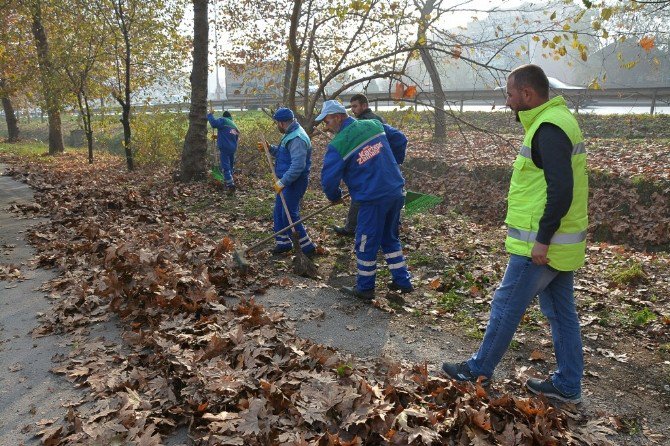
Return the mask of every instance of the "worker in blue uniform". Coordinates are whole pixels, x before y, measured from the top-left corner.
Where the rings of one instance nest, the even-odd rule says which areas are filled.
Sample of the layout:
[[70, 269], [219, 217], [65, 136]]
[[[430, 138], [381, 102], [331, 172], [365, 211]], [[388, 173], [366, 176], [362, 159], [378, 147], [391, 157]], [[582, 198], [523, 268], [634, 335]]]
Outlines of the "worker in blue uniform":
[[[353, 200], [360, 203], [355, 239], [355, 246], [357, 262], [357, 278], [355, 287], [344, 287], [342, 291], [368, 301], [374, 298], [377, 252], [381, 246], [393, 280], [388, 286], [390, 290], [407, 293], [413, 290], [399, 238], [399, 228], [400, 212], [404, 203], [404, 180], [397, 164], [402, 162], [407, 141], [400, 131], [375, 120], [357, 120], [348, 116], [345, 107], [336, 100], [325, 101], [321, 113], [315, 120], [324, 122], [328, 130], [336, 134], [327, 147], [321, 175], [323, 192], [331, 202], [340, 202], [342, 194], [339, 182], [344, 181]], [[393, 148], [389, 141], [395, 142]]]
[[[275, 161], [274, 169], [277, 179], [274, 188], [277, 193], [274, 209], [274, 231], [277, 232], [285, 228], [290, 224], [280, 198], [279, 194], [283, 193], [290, 215], [292, 223], [300, 219], [300, 202], [307, 189], [310, 169], [312, 148], [310, 138], [297, 121], [293, 113], [290, 109], [282, 107], [276, 110], [273, 117], [279, 132], [284, 135], [278, 146], [270, 145], [269, 150]], [[305, 254], [310, 255], [315, 253], [316, 247], [308, 235], [303, 223], [295, 226], [299, 236], [300, 247]], [[275, 236], [275, 246], [272, 250], [272, 254], [279, 254], [291, 250], [292, 246], [289, 231]], [[263, 143], [259, 143], [259, 150], [264, 150]]]
[[238, 139], [240, 134], [239, 130], [233, 121], [230, 112], [224, 111], [221, 118], [215, 118], [211, 110], [207, 117], [211, 127], [217, 129], [217, 145], [220, 155], [220, 167], [224, 177], [224, 185], [229, 192], [235, 192], [235, 185], [233, 176], [234, 170], [235, 156], [238, 145]]

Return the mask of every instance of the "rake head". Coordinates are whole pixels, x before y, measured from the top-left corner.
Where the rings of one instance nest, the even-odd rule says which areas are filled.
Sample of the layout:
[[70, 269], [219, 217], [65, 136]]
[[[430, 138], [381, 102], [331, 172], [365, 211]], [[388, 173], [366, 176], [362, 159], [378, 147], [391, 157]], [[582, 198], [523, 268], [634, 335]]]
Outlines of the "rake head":
[[318, 275], [318, 271], [316, 265], [308, 258], [306, 254], [302, 252], [298, 238], [298, 232], [294, 232], [290, 235], [293, 242], [295, 256], [292, 263], [294, 273], [301, 276], [311, 278], [316, 278]]
[[240, 271], [245, 275], [248, 270], [249, 264], [245, 256], [246, 252], [242, 250], [238, 249], [233, 252], [233, 259], [236, 265]]

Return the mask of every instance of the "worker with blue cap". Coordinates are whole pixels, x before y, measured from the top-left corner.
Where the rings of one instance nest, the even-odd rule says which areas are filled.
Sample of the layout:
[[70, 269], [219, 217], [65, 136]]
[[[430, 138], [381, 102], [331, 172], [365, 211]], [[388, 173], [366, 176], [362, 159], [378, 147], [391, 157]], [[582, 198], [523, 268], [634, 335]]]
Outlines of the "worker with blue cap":
[[[273, 186], [277, 194], [274, 209], [274, 232], [278, 232], [290, 225], [282, 204], [279, 194], [283, 193], [292, 222], [300, 220], [300, 202], [308, 187], [308, 180], [311, 164], [311, 156], [312, 148], [310, 138], [295, 118], [294, 113], [288, 108], [283, 107], [276, 110], [273, 117], [279, 132], [284, 134], [278, 146], [270, 145], [269, 150], [275, 161], [274, 169], [277, 180]], [[315, 253], [316, 247], [308, 235], [303, 224], [299, 224], [294, 228], [298, 231], [300, 247], [307, 256]], [[280, 254], [291, 250], [292, 244], [288, 231], [275, 236], [275, 247], [271, 250], [272, 254]], [[265, 151], [264, 143], [258, 143], [259, 151]]]
[[[397, 162], [402, 162], [407, 141], [400, 131], [375, 120], [357, 120], [348, 116], [345, 107], [336, 100], [324, 101], [322, 111], [315, 121], [323, 121], [328, 130], [336, 134], [328, 146], [324, 158], [321, 177], [323, 191], [331, 202], [339, 202], [342, 196], [340, 182], [344, 181], [353, 200], [360, 203], [355, 239], [355, 247], [357, 262], [357, 278], [355, 286], [341, 288], [344, 292], [365, 300], [374, 299], [377, 252], [381, 246], [393, 280], [388, 286], [390, 290], [409, 294], [413, 289], [399, 238], [399, 227], [400, 213], [404, 203], [404, 181]], [[388, 141], [394, 141], [393, 146]]]
[[240, 133], [238, 128], [233, 121], [232, 116], [229, 111], [224, 111], [221, 118], [215, 118], [211, 108], [207, 118], [211, 127], [217, 129], [217, 147], [219, 151], [220, 168], [224, 177], [224, 184], [229, 194], [235, 192], [235, 185], [233, 177], [234, 170], [235, 156], [238, 145], [238, 140]]

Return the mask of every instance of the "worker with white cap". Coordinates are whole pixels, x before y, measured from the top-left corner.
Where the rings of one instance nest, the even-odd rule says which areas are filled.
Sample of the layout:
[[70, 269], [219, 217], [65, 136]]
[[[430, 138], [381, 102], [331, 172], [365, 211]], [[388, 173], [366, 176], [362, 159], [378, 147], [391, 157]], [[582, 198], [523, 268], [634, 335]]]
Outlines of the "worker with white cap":
[[400, 212], [404, 203], [404, 180], [389, 141], [386, 131], [399, 131], [374, 120], [357, 120], [348, 116], [345, 107], [336, 100], [324, 101], [322, 111], [315, 121], [323, 121], [329, 131], [336, 134], [327, 147], [321, 175], [323, 191], [331, 202], [340, 201], [342, 194], [339, 182], [344, 181], [353, 200], [360, 202], [355, 242], [358, 271], [355, 287], [344, 287], [342, 291], [368, 301], [374, 298], [377, 252], [381, 246], [392, 277], [389, 289], [407, 294], [413, 290], [399, 238], [399, 226]]

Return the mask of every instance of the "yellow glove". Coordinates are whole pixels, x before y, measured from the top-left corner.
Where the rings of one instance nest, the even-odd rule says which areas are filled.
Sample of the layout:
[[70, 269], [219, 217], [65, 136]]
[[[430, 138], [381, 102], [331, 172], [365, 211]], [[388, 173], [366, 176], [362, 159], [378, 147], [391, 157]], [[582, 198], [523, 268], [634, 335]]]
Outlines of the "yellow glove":
[[268, 146], [267, 148], [267, 143], [262, 142], [258, 142], [257, 147], [259, 151], [259, 152], [263, 153], [267, 150], [269, 150]]
[[273, 186], [277, 194], [280, 194], [282, 191], [284, 187], [284, 185], [280, 182], [282, 181], [276, 181]]

